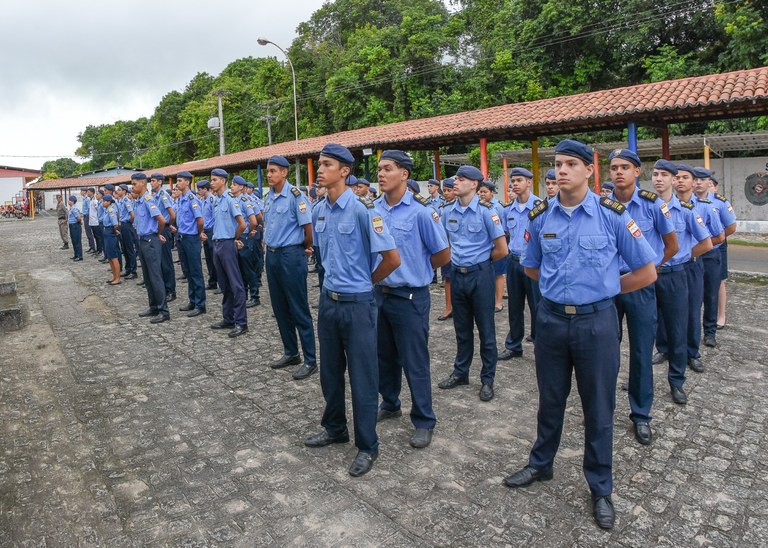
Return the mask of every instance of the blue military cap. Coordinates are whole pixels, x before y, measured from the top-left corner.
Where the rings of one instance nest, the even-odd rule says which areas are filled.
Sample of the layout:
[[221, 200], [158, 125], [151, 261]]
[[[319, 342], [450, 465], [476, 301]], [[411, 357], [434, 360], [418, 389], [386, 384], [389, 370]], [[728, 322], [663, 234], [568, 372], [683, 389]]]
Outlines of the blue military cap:
[[127, 184], [121, 184], [117, 186], [121, 189], [126, 192], [130, 191]]
[[259, 189], [255, 189], [253, 193], [253, 195], [257, 196], [258, 198], [262, 198], [262, 191]]
[[615, 187], [614, 183], [610, 181], [607, 181], [601, 184], [601, 186], [602, 189], [614, 190], [616, 188]]
[[146, 180], [147, 178], [146, 174], [144, 173], [138, 172], [140, 173], [133, 173], [131, 176], [131, 180]]
[[354, 157], [350, 151], [345, 147], [341, 145], [332, 143], [328, 143], [323, 148], [319, 154], [333, 158], [345, 164], [352, 165], [354, 162]]
[[375, 188], [371, 188], [370, 187], [369, 192], [375, 199], [378, 195], [378, 193]]
[[246, 181], [245, 186], [250, 189], [254, 189], [255, 187], [253, 183], [249, 181]]
[[115, 186], [112, 184], [105, 184], [104, 187], [105, 190], [113, 191], [115, 190]]
[[700, 167], [697, 167], [693, 168], [693, 176], [696, 178], [705, 179], [710, 177], [711, 175], [711, 171], [707, 169]]
[[586, 165], [590, 165], [594, 163], [594, 152], [592, 148], [585, 144], [575, 140], [568, 139], [564, 139], [557, 144], [555, 153], [569, 156], [581, 159]]
[[358, 180], [354, 175], [350, 174], [347, 178], [345, 182], [346, 186], [354, 186], [357, 182]]
[[307, 186], [300, 186], [299, 188], [301, 192], [307, 194], [309, 189], [308, 188]]
[[83, 187], [82, 186], [81, 191], [86, 191], [86, 193], [88, 189], [87, 187]]
[[87, 190], [91, 192], [95, 192], [95, 189], [93, 187], [89, 187]]
[[153, 179], [164, 181], [166, 176], [160, 173], [153, 173], [150, 178]]
[[681, 171], [686, 171], [690, 173], [693, 177], [695, 177], [694, 170], [693, 168], [685, 164], [676, 164], [678, 174]]
[[444, 180], [443, 180], [442, 184], [443, 188], [453, 188], [454, 186], [454, 178], [451, 177]]
[[99, 194], [104, 195], [104, 191], [100, 188], [96, 190], [96, 194]]
[[666, 171], [676, 176], [678, 172], [678, 165], [666, 159], [658, 159], [654, 166], [654, 169]]
[[316, 197], [316, 186], [312, 186], [309, 191], [309, 196], [313, 199], [317, 198]]
[[411, 189], [414, 193], [418, 193], [420, 192], [420, 188], [418, 184], [415, 180], [411, 179], [407, 179], [407, 188]]
[[715, 186], [719, 185], [719, 181], [714, 174], [714, 172], [710, 172], [710, 176], [709, 177], [714, 184]]
[[549, 169], [546, 174], [545, 177], [545, 179], [556, 180], [555, 170], [553, 169]]
[[531, 179], [533, 178], [533, 173], [526, 169], [521, 167], [514, 167], [510, 172], [510, 176], [520, 176]]
[[210, 189], [210, 184], [208, 180], [204, 179], [201, 179], [203, 180], [199, 180], [196, 184], [197, 189]]
[[467, 165], [463, 165], [457, 170], [456, 177], [462, 177], [480, 182], [484, 181], [484, 177], [481, 171], [477, 168], [473, 166]]
[[246, 182], [244, 178], [242, 176], [236, 175], [232, 178], [232, 184], [236, 184], [244, 186], [246, 186]]
[[357, 178], [356, 184], [363, 184], [370, 187], [371, 184], [367, 179], [363, 178]]
[[102, 199], [103, 201], [114, 202], [114, 200], [113, 196], [109, 195], [104, 195]]
[[216, 168], [211, 171], [211, 176], [216, 176], [226, 178], [228, 178], [228, 174], [224, 169], [218, 168]]
[[68, 201], [75, 202], [77, 202], [77, 200], [76, 196], [72, 195], [70, 195], [68, 199]]
[[492, 182], [489, 180], [482, 180], [479, 186], [487, 188], [493, 192], [497, 191], [496, 190], [496, 185]]
[[386, 150], [381, 153], [379, 160], [390, 160], [394, 162], [411, 173], [413, 171], [414, 167], [413, 161], [409, 155], [403, 151], [397, 150]]
[[439, 187], [440, 186], [440, 182], [438, 180], [434, 179], [429, 179], [428, 181], [428, 185], [434, 185]]
[[193, 177], [191, 173], [187, 171], [184, 171], [177, 173], [176, 177], [178, 178], [182, 178], [187, 179], [191, 181]]
[[615, 158], [620, 158], [626, 160], [630, 162], [637, 167], [641, 167], [641, 162], [639, 157], [633, 150], [621, 148], [613, 150], [608, 156], [609, 162]]
[[273, 164], [285, 168], [289, 168], [290, 164], [288, 160], [284, 157], [279, 155], [273, 155], [268, 160], [267, 164]]

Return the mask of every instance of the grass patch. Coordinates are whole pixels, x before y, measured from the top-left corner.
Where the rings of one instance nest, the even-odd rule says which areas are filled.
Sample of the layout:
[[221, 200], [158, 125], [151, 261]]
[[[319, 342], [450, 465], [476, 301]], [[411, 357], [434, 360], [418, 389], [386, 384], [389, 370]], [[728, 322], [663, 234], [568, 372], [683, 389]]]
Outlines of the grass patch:
[[729, 245], [734, 245], [754, 247], [768, 247], [768, 242], [759, 242], [734, 239], [729, 238], [727, 241]]

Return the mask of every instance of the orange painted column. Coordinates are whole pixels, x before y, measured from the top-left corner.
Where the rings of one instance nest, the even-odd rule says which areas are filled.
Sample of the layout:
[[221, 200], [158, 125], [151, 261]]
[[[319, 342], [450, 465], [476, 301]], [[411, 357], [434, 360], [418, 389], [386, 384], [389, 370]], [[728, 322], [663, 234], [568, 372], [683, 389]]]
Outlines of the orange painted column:
[[504, 175], [504, 201], [505, 203], [509, 201], [509, 179], [508, 166], [508, 162], [507, 158], [503, 158], [502, 160]]
[[308, 180], [308, 185], [311, 189], [314, 184], [315, 178], [313, 160], [312, 156], [307, 158]]
[[488, 170], [487, 141], [487, 138], [480, 138], [480, 169], [485, 179], [487, 179], [489, 171]]
[[594, 188], [594, 192], [598, 194], [600, 193], [600, 184], [599, 161], [599, 156], [597, 151], [594, 151], [593, 155], [594, 159], [594, 177], [595, 181]]

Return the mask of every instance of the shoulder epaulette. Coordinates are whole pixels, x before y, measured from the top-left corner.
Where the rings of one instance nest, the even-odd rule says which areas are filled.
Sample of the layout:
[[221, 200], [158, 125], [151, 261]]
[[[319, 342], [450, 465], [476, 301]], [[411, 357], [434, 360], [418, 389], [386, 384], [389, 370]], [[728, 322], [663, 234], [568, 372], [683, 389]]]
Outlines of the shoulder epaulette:
[[358, 197], [359, 201], [363, 204], [369, 209], [373, 209], [375, 207], [374, 206], [373, 202], [362, 197]]
[[703, 203], [711, 204], [712, 203], [711, 200], [707, 199], [698, 199], [698, 202]]
[[514, 199], [513, 201], [507, 202], [502, 202], [500, 201], [501, 206], [504, 208], [506, 208], [510, 206], [514, 203]]
[[487, 208], [491, 209], [493, 208], [493, 204], [489, 202], [482, 199], [480, 199], [479, 202], [479, 204]]
[[300, 197], [301, 196], [301, 192], [298, 188], [294, 187], [292, 187], [291, 190], [292, 194], [296, 197]]
[[715, 197], [719, 200], [726, 203], [727, 199], [725, 196], [719, 194], [715, 194]]
[[626, 210], [625, 206], [619, 202], [606, 197], [602, 197], [599, 204], [620, 214], [624, 213]]
[[419, 203], [425, 206], [427, 206], [431, 205], [431, 202], [426, 198], [418, 194], [413, 193], [413, 198]]
[[533, 220], [548, 208], [548, 201], [539, 201], [531, 210], [528, 215], [529, 220]]
[[647, 200], [654, 202], [658, 199], [658, 195], [656, 193], [642, 189], [638, 191], [639, 196]]
[[452, 199], [454, 200], [447, 201], [440, 206], [444, 208], [444, 207], [449, 206], [455, 203], [456, 199]]
[[681, 205], [681, 206], [687, 209], [691, 210], [695, 209], [694, 203], [693, 205], [692, 203], [685, 201], [681, 200], [679, 201]]
[[246, 196], [244, 195], [242, 196], [241, 197], [241, 201], [246, 202], [248, 201]]

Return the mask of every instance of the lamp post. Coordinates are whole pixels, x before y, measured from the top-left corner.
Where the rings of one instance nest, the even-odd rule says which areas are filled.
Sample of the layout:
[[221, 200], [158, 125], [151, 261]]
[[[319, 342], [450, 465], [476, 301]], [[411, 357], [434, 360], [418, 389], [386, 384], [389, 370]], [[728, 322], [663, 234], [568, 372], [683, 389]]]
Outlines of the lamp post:
[[[276, 47], [283, 53], [287, 60], [291, 69], [292, 74], [293, 94], [294, 116], [295, 142], [298, 143], [299, 139], [297, 102], [296, 79], [295, 69], [290, 58], [285, 50], [275, 43], [264, 38], [258, 38], [257, 43], [262, 46], [270, 44]], [[298, 187], [300, 184], [300, 161], [297, 156], [296, 163], [296, 183]]]

